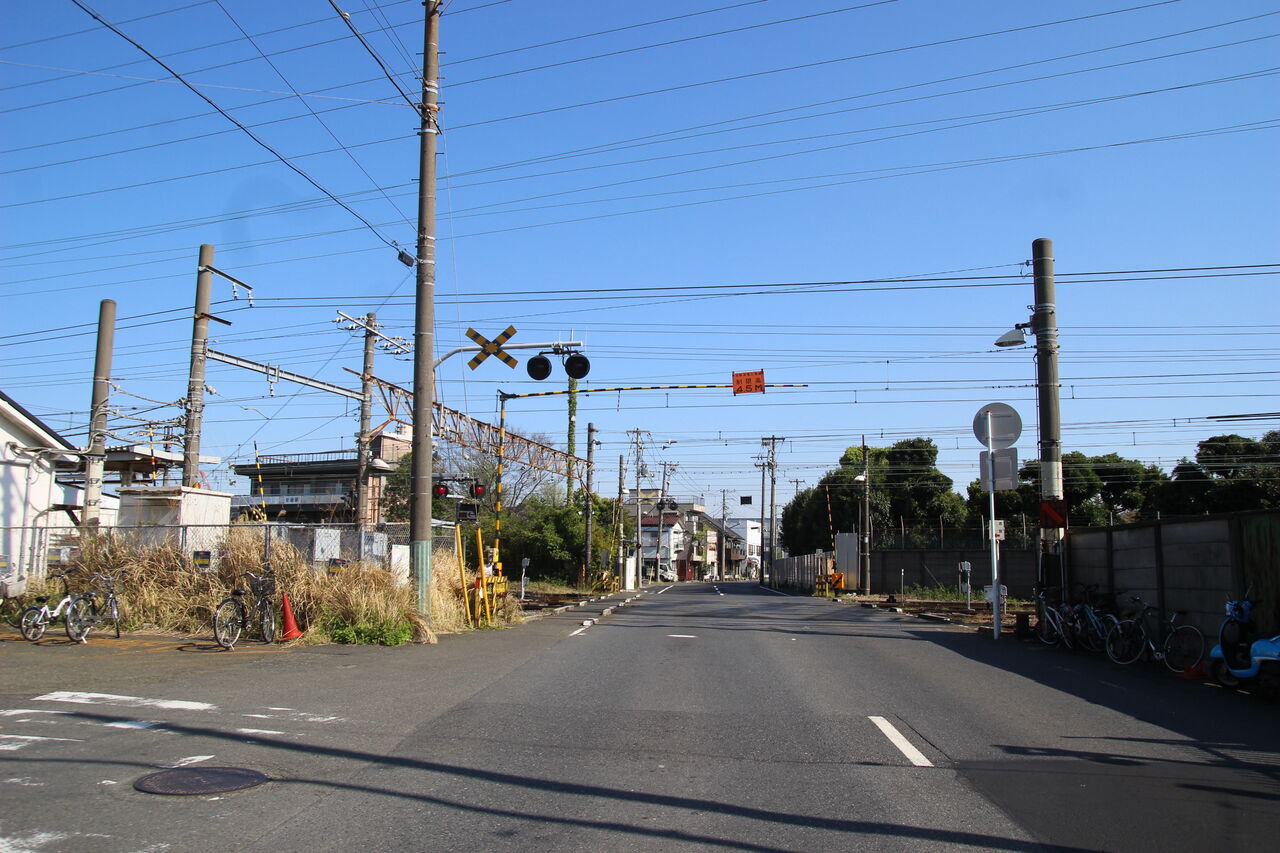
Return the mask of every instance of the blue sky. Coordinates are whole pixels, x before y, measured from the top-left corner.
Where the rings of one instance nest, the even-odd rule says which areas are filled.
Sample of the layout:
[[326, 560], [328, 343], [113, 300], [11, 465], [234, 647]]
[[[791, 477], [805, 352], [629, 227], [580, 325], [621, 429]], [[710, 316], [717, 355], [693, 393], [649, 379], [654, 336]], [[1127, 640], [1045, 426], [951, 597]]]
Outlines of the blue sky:
[[[1119, 454], [1170, 468], [1209, 435], [1280, 428], [1280, 418], [1221, 422], [1212, 416], [1280, 411], [1280, 299], [1276, 294], [1277, 246], [1280, 6], [1254, 0], [1071, 3], [795, 0], [657, 0], [647, 4], [454, 0], [442, 20], [443, 90], [436, 343], [440, 353], [514, 324], [513, 343], [581, 339], [593, 366], [585, 387], [729, 382], [733, 371], [764, 370], [767, 382], [809, 384], [748, 397], [721, 390], [602, 393], [580, 399], [578, 450], [590, 421], [600, 430], [598, 482], [612, 484], [631, 428], [652, 434], [648, 463], [676, 462], [671, 491], [715, 507], [759, 492], [760, 437], [779, 436], [779, 500], [819, 478], [850, 444], [930, 436], [959, 491], [978, 473], [971, 419], [985, 402], [1010, 402], [1026, 422], [1020, 456], [1035, 457], [1034, 366], [1030, 349], [996, 350], [993, 339], [1029, 315], [1031, 241], [1053, 238], [1057, 257], [1064, 450]], [[412, 275], [387, 244], [414, 246], [417, 160], [416, 115], [327, 1], [95, 2], [91, 6], [362, 217], [331, 201], [131, 44], [68, 1], [8, 6], [1, 46], [0, 387], [75, 441], [86, 433], [98, 302], [118, 302], [113, 434], [139, 441], [147, 419], [174, 419], [185, 390], [198, 245], [215, 245], [217, 267], [254, 286], [254, 307], [217, 282], [214, 348], [352, 388], [361, 341], [330, 321], [375, 310], [386, 334], [412, 337]], [[357, 408], [346, 400], [212, 363], [204, 451], [227, 462], [206, 472], [212, 486], [236, 488], [228, 464], [263, 454], [351, 448]], [[406, 92], [415, 97], [422, 35], [419, 3], [348, 0], [341, 6]], [[481, 420], [497, 421], [497, 389], [515, 393], [563, 388], [563, 374], [539, 384], [491, 359], [474, 372], [457, 356], [439, 370], [439, 398]], [[511, 401], [510, 426], [563, 446], [567, 424], [563, 397]], [[376, 375], [408, 386], [411, 363], [380, 355]]]

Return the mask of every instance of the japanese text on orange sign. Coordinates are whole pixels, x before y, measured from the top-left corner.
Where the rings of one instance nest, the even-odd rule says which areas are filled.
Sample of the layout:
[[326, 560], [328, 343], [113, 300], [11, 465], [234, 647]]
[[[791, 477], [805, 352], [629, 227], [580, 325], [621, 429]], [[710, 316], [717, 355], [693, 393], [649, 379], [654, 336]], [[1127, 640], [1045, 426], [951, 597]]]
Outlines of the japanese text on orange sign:
[[735, 395], [747, 393], [765, 393], [764, 371], [754, 371], [733, 373], [733, 391]]

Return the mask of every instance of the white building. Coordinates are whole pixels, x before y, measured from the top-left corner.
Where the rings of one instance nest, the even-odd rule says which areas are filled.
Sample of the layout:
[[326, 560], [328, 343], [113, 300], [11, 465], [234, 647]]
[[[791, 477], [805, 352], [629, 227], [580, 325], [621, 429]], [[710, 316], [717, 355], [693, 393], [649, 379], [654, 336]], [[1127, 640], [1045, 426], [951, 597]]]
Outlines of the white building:
[[30, 573], [42, 574], [45, 563], [46, 533], [49, 527], [66, 527], [76, 524], [76, 514], [82, 505], [80, 489], [57, 482], [58, 473], [75, 471], [80, 465], [78, 449], [4, 393], [0, 391], [0, 580], [18, 589]]

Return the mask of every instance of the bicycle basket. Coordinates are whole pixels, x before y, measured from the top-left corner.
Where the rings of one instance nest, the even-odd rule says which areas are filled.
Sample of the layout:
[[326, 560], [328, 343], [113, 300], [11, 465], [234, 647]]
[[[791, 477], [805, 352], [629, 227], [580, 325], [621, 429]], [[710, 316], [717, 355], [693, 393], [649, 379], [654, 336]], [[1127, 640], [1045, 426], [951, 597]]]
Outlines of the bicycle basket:
[[250, 578], [250, 586], [255, 595], [260, 596], [269, 596], [274, 594], [276, 590], [276, 581], [273, 573], [269, 573], [255, 578]]

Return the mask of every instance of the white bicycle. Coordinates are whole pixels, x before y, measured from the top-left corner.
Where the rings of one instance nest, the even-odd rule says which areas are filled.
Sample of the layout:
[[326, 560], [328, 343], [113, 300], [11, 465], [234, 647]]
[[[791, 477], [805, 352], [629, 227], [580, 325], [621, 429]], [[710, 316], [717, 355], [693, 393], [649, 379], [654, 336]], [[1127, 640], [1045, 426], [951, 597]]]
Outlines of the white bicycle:
[[51, 574], [49, 579], [62, 579], [64, 595], [55, 608], [49, 609], [50, 596], [42, 596], [35, 598], [36, 603], [26, 608], [22, 613], [19, 626], [23, 637], [32, 642], [36, 642], [44, 636], [46, 629], [67, 611], [72, 601], [76, 596], [69, 592], [67, 574]]

